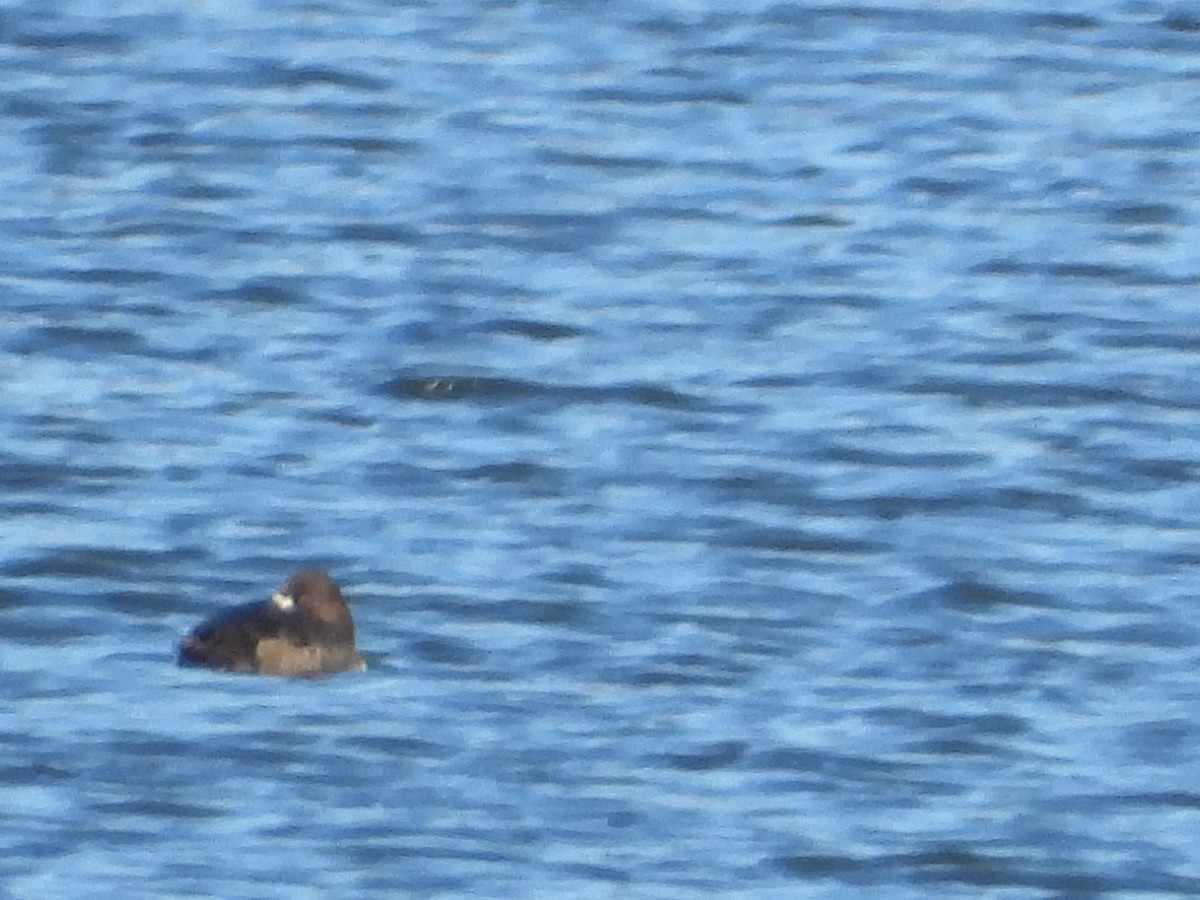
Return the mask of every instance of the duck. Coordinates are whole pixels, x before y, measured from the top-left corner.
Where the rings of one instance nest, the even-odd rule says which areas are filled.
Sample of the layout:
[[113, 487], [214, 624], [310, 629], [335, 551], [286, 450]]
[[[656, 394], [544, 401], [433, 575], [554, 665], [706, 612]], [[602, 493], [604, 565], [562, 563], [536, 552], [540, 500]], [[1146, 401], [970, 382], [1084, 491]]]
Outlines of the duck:
[[366, 669], [366, 663], [356, 647], [355, 627], [347, 604], [338, 586], [326, 572], [310, 567], [294, 573], [267, 600], [232, 607], [204, 621], [183, 638], [179, 646], [177, 662], [184, 667], [204, 667], [232, 672], [284, 676], [308, 676]]

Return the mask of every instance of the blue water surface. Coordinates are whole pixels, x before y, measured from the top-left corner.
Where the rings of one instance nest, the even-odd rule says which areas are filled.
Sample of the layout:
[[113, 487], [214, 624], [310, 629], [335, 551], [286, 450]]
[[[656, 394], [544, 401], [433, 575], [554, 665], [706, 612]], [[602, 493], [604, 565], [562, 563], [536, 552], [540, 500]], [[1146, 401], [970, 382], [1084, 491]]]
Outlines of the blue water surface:
[[[0, 662], [4, 671], [0, 733], [0, 894], [9, 897], [997, 898], [1192, 897], [1200, 894], [1197, 568], [1200, 321], [1197, 223], [1200, 18], [1184, 5], [1157, 2], [937, 4], [446, 2], [76, 3], [8, 2], [0, 12], [0, 380]], [[350, 597], [369, 671], [316, 680], [257, 678], [175, 667], [178, 637], [222, 606], [261, 598], [302, 565], [327, 567]]]

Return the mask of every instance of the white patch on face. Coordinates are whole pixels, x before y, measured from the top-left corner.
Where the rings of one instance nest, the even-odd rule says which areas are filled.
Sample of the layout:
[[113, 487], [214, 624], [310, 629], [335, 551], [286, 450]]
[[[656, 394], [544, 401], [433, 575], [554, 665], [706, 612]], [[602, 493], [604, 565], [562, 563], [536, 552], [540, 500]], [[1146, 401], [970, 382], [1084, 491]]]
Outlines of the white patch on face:
[[280, 610], [286, 612], [294, 608], [295, 602], [291, 596], [281, 592], [275, 592], [271, 598], [271, 603]]

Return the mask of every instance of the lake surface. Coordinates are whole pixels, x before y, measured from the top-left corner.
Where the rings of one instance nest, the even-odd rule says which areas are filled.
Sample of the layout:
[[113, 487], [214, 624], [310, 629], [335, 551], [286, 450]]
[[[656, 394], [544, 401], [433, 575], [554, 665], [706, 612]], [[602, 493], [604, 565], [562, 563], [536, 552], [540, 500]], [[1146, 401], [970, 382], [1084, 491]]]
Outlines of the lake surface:
[[[1195, 212], [1200, 181], [1200, 15], [1163, 2], [925, 4], [460, 2], [80, 3], [8, 3], [0, 13], [0, 187], [0, 661], [2, 665], [0, 894], [9, 897], [1003, 898], [1190, 897], [1200, 895], [1200, 625], [1193, 586], [1200, 561], [1200, 249]], [[175, 667], [179, 636], [221, 607], [262, 597], [303, 564], [327, 567], [350, 597], [369, 671], [310, 681], [242, 677]]]

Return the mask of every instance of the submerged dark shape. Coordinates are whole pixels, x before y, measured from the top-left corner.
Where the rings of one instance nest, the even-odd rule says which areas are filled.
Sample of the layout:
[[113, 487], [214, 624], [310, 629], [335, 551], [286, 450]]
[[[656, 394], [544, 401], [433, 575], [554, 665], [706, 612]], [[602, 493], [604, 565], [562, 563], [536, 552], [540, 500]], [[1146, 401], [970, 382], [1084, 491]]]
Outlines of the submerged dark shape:
[[322, 571], [307, 568], [292, 575], [268, 601], [237, 606], [204, 622], [183, 639], [179, 648], [178, 663], [187, 666], [203, 666], [230, 671], [292, 676], [365, 669], [367, 665], [355, 647], [355, 629], [348, 607], [337, 585]]

